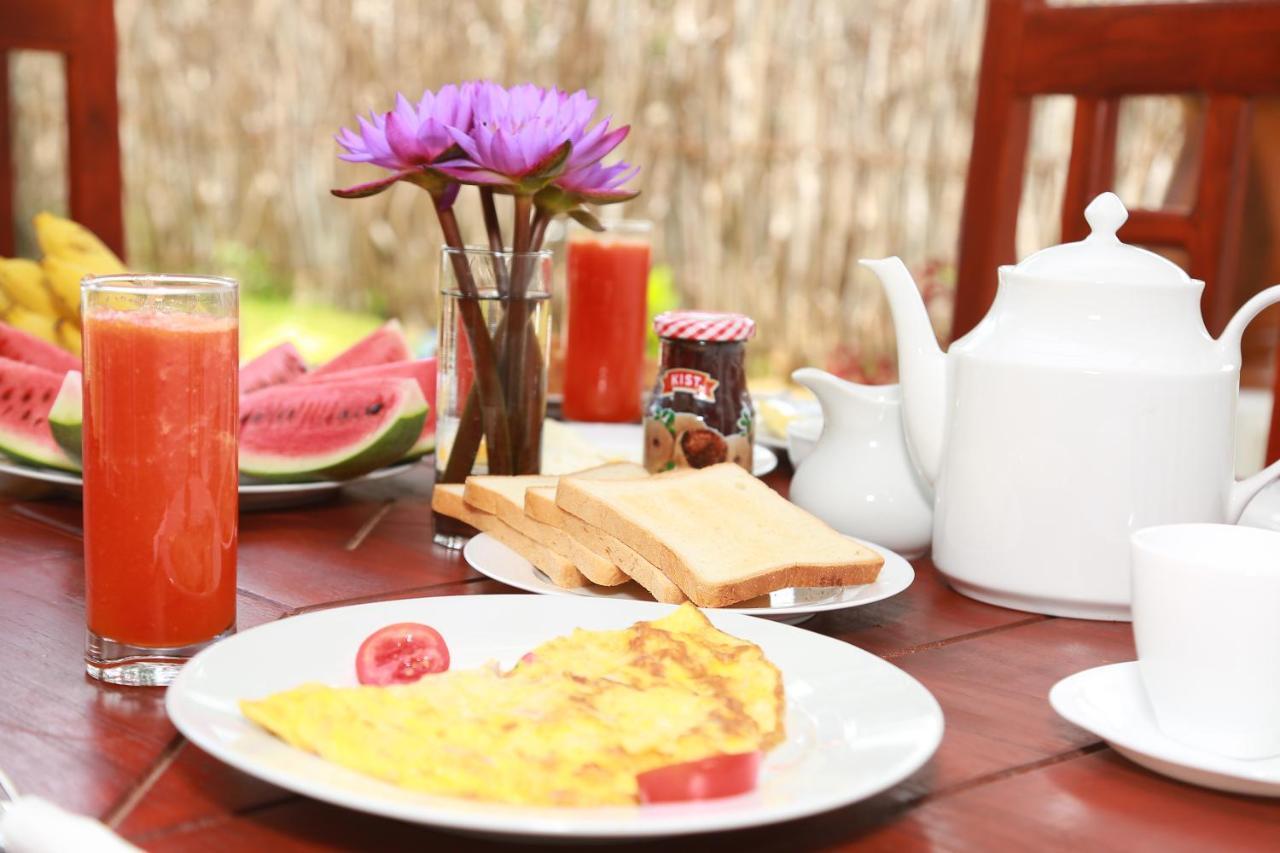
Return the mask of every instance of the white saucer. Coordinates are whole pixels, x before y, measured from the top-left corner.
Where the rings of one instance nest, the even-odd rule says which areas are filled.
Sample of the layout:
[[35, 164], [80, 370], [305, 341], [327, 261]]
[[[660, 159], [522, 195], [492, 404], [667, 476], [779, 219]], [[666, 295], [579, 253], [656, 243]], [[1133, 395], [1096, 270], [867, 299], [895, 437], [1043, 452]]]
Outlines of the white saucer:
[[1101, 737], [1120, 754], [1155, 772], [1191, 784], [1233, 793], [1280, 798], [1280, 756], [1250, 761], [1229, 758], [1184, 745], [1167, 737], [1158, 727], [1139, 678], [1137, 661], [1088, 669], [1058, 682], [1050, 691], [1049, 700], [1056, 712], [1069, 721]]
[[[885, 561], [876, 582], [864, 585], [823, 588], [789, 588], [771, 593], [766, 604], [762, 599], [720, 609], [740, 614], [760, 616], [793, 625], [806, 620], [819, 612], [857, 607], [886, 599], [907, 589], [914, 580], [914, 570], [907, 560], [889, 549], [870, 543], [862, 543], [882, 554]], [[651, 595], [636, 583], [630, 582], [614, 587], [591, 585], [570, 589], [557, 586], [523, 557], [486, 534], [480, 534], [469, 540], [463, 550], [464, 558], [477, 572], [514, 588], [541, 594], [615, 600], [654, 601]]]

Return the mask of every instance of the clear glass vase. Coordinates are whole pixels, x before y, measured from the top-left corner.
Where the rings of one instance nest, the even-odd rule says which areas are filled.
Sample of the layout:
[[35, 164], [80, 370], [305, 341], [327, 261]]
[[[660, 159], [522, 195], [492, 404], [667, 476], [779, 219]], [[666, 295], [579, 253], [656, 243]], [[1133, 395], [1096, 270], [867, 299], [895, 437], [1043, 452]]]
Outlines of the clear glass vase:
[[[531, 474], [540, 473], [542, 427], [546, 410], [547, 368], [549, 359], [552, 252], [518, 253], [477, 248], [458, 249], [445, 247], [442, 252], [437, 401], [437, 482], [461, 482], [472, 473]], [[436, 536], [438, 541], [452, 545], [471, 531]], [[437, 530], [451, 525], [437, 514]]]

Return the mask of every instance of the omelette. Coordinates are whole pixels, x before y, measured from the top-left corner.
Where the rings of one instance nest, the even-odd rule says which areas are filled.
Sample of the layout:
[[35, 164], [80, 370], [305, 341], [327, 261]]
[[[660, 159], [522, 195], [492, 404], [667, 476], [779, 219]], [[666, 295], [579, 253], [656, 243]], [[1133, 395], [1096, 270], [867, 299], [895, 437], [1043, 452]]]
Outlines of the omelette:
[[637, 803], [637, 773], [717, 755], [769, 750], [785, 739], [783, 678], [758, 646], [719, 631], [690, 603], [664, 617], [620, 630], [575, 632], [540, 645], [507, 672], [494, 665], [429, 675], [409, 685], [344, 687], [309, 684], [240, 704], [244, 715], [287, 743], [349, 768], [412, 790], [480, 800], [543, 806], [596, 806]]

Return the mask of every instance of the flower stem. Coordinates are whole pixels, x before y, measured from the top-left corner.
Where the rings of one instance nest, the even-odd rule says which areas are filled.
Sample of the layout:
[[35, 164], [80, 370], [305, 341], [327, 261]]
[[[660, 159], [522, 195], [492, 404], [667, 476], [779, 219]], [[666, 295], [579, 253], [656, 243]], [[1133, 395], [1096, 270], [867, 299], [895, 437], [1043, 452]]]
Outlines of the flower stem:
[[508, 303], [505, 317], [507, 342], [503, 379], [513, 414], [511, 429], [513, 461], [519, 471], [524, 471], [535, 466], [540, 454], [541, 424], [546, 411], [535, 402], [543, 399], [543, 366], [535, 331], [531, 329], [532, 310], [529, 288], [538, 268], [537, 258], [533, 256], [535, 233], [540, 245], [546, 227], [541, 210], [535, 211], [531, 195], [516, 195], [514, 199], [514, 233], [516, 257], [513, 266], [513, 297]]
[[[509, 470], [513, 461], [510, 430], [493, 339], [489, 335], [477, 289], [465, 253], [459, 252], [450, 253], [455, 275], [464, 295], [457, 301], [476, 368], [476, 379], [469, 395], [450, 451], [443, 482], [462, 482], [471, 471], [482, 434], [486, 441], [491, 469], [499, 471]], [[447, 246], [461, 250], [464, 246], [456, 218], [451, 208], [437, 212]]]
[[505, 261], [501, 254], [505, 248], [502, 235], [501, 224], [498, 217], [493, 190], [486, 186], [480, 186], [480, 193], [484, 221], [491, 251], [493, 252], [492, 261], [499, 292], [504, 296], [510, 296], [510, 281], [509, 272]]

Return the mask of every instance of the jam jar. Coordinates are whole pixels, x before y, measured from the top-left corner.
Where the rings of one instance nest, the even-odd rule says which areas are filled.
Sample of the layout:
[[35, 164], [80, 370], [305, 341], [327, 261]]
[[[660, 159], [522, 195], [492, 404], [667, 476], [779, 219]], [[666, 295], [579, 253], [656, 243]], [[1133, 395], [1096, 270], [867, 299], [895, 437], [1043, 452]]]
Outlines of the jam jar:
[[729, 461], [753, 470], [754, 412], [747, 386], [744, 359], [746, 341], [754, 335], [755, 323], [743, 314], [684, 311], [671, 311], [656, 316], [653, 327], [661, 340], [661, 363], [644, 420], [645, 468], [654, 473], [683, 467], [698, 468]]

